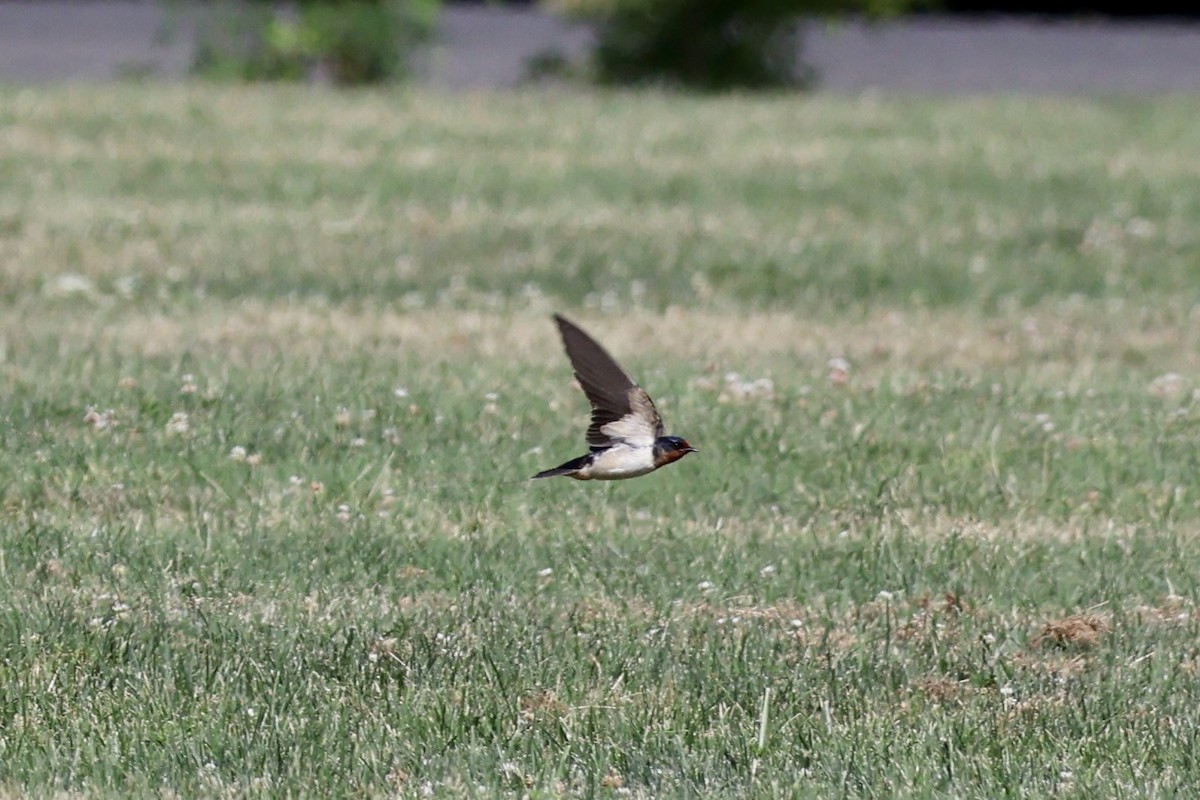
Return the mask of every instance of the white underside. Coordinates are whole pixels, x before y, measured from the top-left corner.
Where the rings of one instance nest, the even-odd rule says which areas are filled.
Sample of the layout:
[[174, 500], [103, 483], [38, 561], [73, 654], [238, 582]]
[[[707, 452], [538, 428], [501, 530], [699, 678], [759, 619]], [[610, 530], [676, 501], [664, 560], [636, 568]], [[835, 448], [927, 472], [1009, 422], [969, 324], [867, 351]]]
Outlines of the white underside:
[[598, 454], [590, 465], [572, 476], [584, 480], [616, 480], [637, 477], [655, 470], [653, 446], [634, 446], [622, 443], [614, 446]]

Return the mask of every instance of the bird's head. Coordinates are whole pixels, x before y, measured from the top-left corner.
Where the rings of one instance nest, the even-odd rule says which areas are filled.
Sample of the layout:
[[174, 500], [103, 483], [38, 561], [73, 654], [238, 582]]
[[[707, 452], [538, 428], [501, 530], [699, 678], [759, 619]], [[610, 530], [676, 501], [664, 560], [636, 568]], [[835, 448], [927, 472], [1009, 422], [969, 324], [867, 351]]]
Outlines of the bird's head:
[[655, 451], [656, 461], [661, 465], [673, 462], [692, 452], [697, 452], [696, 448], [692, 447], [685, 439], [675, 436], [664, 436], [658, 438], [655, 443]]

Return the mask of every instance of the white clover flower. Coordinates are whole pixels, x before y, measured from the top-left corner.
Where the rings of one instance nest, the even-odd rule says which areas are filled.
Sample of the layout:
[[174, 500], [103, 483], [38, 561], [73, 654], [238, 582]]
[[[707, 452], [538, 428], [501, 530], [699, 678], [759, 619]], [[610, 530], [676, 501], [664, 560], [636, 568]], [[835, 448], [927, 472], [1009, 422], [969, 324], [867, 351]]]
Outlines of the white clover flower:
[[74, 273], [64, 273], [58, 275], [45, 285], [46, 293], [54, 295], [91, 294], [96, 290], [95, 284], [90, 277]]
[[769, 398], [774, 395], [774, 382], [769, 378], [764, 377], [750, 381], [741, 379], [737, 372], [729, 372], [724, 377], [725, 389], [718, 398], [719, 402], [743, 402], [754, 399]]
[[188, 433], [190, 427], [189, 416], [186, 412], [176, 411], [164, 427], [168, 435], [184, 435]]
[[845, 358], [839, 357], [834, 357], [828, 360], [829, 373], [828, 378], [829, 382], [835, 386], [845, 386], [849, 381], [850, 364]]
[[1148, 386], [1147, 391], [1152, 395], [1159, 397], [1171, 397], [1181, 395], [1184, 389], [1185, 383], [1184, 377], [1177, 373], [1171, 372], [1155, 377]]
[[1152, 221], [1139, 217], [1132, 217], [1126, 224], [1126, 233], [1136, 238], [1149, 238], [1154, 236], [1157, 231], [1157, 226]]
[[107, 429], [115, 425], [114, 411], [110, 409], [102, 412], [97, 410], [94, 406], [88, 406], [84, 416], [83, 421], [93, 429], [98, 431]]

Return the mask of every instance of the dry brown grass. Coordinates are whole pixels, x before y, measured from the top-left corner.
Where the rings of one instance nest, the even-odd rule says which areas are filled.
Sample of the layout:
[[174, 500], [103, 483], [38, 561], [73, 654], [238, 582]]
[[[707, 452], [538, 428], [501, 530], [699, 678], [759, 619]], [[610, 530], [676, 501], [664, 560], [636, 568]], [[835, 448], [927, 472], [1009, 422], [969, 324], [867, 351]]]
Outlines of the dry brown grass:
[[1097, 645], [1110, 628], [1110, 623], [1104, 616], [1093, 613], [1081, 613], [1049, 621], [1043, 627], [1040, 633], [1034, 638], [1033, 643], [1040, 646], [1091, 648]]
[[[590, 313], [571, 314], [621, 359], [634, 362], [667, 352], [715, 374], [769, 370], [778, 379], [789, 379], [788, 365], [807, 381], [827, 380], [828, 360], [837, 356], [849, 362], [847, 389], [866, 389], [883, 382], [913, 392], [936, 390], [939, 377], [1018, 368], [1025, 379], [1069, 392], [1082, 390], [1094, 380], [1128, 371], [1131, 364], [1148, 373], [1172, 371], [1186, 376], [1200, 371], [1200, 316], [1141, 328], [1133, 319], [1084, 313], [1073, 319], [1062, 306], [989, 318], [959, 311], [878, 313], [865, 320], [811, 320], [788, 314], [759, 312], [728, 314], [672, 308], [662, 315], [638, 310], [615, 319]], [[39, 306], [14, 309], [0, 321], [0, 339], [16, 341], [39, 335], [55, 337], [62, 352], [98, 349], [125, 356], [158, 357], [188, 352], [217, 354], [230, 363], [254, 366], [284, 358], [303, 360], [369, 353], [385, 359], [403, 355], [434, 361], [485, 360], [491, 363], [545, 363], [560, 357], [547, 305], [515, 313], [424, 309], [411, 311], [258, 301], [226, 307], [216, 303], [193, 311], [47, 309]], [[1174, 386], [1147, 383], [1147, 392], [1162, 394], [1192, 388], [1185, 376]]]

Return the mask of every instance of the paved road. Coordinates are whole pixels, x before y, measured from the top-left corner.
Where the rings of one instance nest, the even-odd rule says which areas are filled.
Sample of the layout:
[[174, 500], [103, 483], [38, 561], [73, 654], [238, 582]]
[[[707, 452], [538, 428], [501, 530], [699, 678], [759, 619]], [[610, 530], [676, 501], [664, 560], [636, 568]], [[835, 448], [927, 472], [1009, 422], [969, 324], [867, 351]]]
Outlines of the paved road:
[[[1200, 22], [1045, 22], [1030, 18], [962, 19], [924, 17], [873, 26], [856, 23], [814, 26], [807, 39], [807, 57], [819, 70], [823, 89], [852, 92], [873, 88], [935, 92], [1115, 92], [1200, 91]], [[172, 80], [186, 75], [194, 30], [187, 7], [173, 12], [153, 0], [12, 0], [0, 3], [0, 82], [103, 81], [146, 72]], [[552, 49], [576, 55], [585, 51], [588, 33], [531, 9], [472, 6], [445, 9], [440, 42], [427, 56], [424, 80], [435, 86], [459, 89], [481, 89], [513, 86], [521, 82], [527, 57]]]

